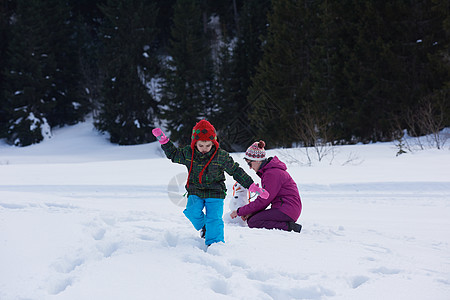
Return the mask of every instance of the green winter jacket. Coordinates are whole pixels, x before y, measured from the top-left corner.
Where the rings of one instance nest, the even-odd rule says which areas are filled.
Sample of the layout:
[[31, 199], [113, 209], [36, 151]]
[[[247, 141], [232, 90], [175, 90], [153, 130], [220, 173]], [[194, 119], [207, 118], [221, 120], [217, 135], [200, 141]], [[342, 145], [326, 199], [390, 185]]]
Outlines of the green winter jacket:
[[[216, 150], [214, 145], [208, 153], [203, 154], [195, 148], [192, 170], [189, 179], [189, 187], [185, 186], [189, 195], [195, 195], [201, 198], [219, 198], [224, 199], [226, 195], [225, 177], [224, 170], [246, 189], [253, 183], [253, 179], [241, 168], [225, 150], [219, 148], [215, 156], [204, 172], [202, 179], [202, 183], [199, 182], [199, 175], [205, 165], [209, 160]], [[182, 148], [176, 148], [171, 141], [161, 146], [166, 155], [172, 162], [185, 165], [189, 172], [192, 154], [192, 150], [190, 146], [186, 146]]]

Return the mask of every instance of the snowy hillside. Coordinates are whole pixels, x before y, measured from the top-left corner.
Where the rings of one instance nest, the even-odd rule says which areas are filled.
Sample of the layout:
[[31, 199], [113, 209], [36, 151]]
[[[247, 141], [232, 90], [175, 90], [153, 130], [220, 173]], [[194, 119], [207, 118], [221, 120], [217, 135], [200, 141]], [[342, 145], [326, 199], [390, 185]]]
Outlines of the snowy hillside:
[[[202, 240], [182, 213], [183, 207], [178, 203], [186, 171], [183, 166], [173, 164], [163, 156], [158, 143], [136, 146], [113, 146], [94, 130], [91, 121], [53, 131], [53, 138], [40, 144], [20, 149], [0, 143], [0, 300], [31, 299], [108, 299], [281, 299], [423, 299], [450, 300], [450, 150], [427, 150], [395, 156], [397, 150], [393, 143], [336, 147], [321, 163], [315, 159], [309, 167], [305, 152], [299, 149], [271, 150], [270, 155], [276, 155], [288, 164], [288, 170], [298, 184], [303, 203], [303, 211], [298, 222], [304, 226], [301, 234], [277, 231], [251, 229], [231, 224], [225, 226], [225, 244], [212, 246], [206, 251]], [[257, 176], [247, 168], [240, 153], [232, 155], [256, 181]], [[227, 183], [229, 192], [234, 181], [228, 176]], [[224, 209], [228, 213], [228, 198]]]

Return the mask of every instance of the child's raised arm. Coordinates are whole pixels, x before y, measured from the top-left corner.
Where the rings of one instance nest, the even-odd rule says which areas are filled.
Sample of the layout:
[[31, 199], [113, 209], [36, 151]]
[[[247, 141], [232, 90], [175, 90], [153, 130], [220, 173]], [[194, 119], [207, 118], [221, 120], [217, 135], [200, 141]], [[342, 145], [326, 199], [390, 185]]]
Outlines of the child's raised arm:
[[161, 145], [166, 144], [169, 140], [169, 138], [164, 134], [160, 128], [154, 128], [152, 131], [152, 133], [157, 139], [160, 143]]
[[170, 159], [172, 162], [189, 166], [190, 162], [190, 155], [186, 152], [189, 150], [182, 148], [183, 149], [176, 148], [166, 135], [164, 134], [160, 128], [156, 128], [152, 130], [153, 135], [157, 138], [160, 143], [163, 150], [166, 155], [166, 157]]

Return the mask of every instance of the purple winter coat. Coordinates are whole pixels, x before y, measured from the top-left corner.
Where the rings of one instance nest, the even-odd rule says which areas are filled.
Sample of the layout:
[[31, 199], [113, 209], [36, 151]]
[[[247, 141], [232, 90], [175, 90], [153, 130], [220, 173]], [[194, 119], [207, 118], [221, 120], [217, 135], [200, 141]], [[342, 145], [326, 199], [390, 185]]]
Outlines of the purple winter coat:
[[257, 196], [256, 200], [238, 209], [238, 215], [241, 216], [252, 214], [265, 209], [271, 204], [271, 208], [279, 210], [290, 217], [295, 221], [299, 218], [302, 208], [302, 204], [297, 185], [288, 172], [285, 163], [281, 162], [275, 155], [268, 163], [258, 170], [257, 175], [261, 177], [262, 187], [268, 191], [270, 195], [268, 199], [263, 199]]

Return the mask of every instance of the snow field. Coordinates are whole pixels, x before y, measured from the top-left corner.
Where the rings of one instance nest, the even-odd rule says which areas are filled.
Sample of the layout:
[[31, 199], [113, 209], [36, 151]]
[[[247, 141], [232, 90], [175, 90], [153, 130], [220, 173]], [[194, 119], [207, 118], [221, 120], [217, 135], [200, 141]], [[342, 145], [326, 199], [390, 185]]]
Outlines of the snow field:
[[[310, 167], [297, 163], [305, 158], [299, 150], [289, 149], [268, 151], [283, 160], [294, 155], [299, 159], [288, 163], [288, 170], [298, 183], [303, 203], [303, 211], [299, 221], [304, 226], [301, 234], [273, 230], [251, 229], [231, 224], [225, 224], [225, 244], [215, 244], [206, 249], [203, 241], [182, 213], [183, 207], [175, 204], [168, 193], [168, 183], [176, 176], [186, 172], [184, 167], [173, 164], [163, 157], [157, 143], [130, 147], [112, 146], [93, 131], [91, 123], [85, 123], [55, 131], [53, 139], [42, 144], [20, 149], [0, 144], [0, 299], [281, 299], [449, 299], [450, 291], [450, 188], [449, 151], [428, 150], [396, 157], [392, 143], [341, 147], [332, 164], [323, 161]], [[357, 153], [358, 159], [349, 164], [342, 165], [351, 153]], [[242, 154], [233, 154], [234, 159], [248, 171], [242, 160]], [[228, 177], [227, 184], [229, 192], [234, 181]], [[226, 198], [223, 210], [228, 213], [228, 203]]]

